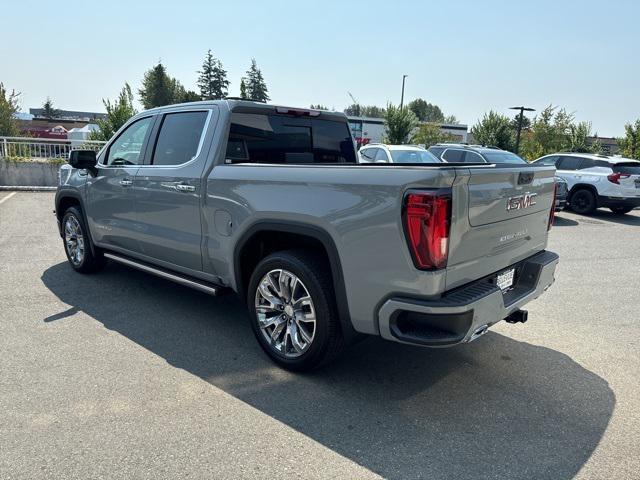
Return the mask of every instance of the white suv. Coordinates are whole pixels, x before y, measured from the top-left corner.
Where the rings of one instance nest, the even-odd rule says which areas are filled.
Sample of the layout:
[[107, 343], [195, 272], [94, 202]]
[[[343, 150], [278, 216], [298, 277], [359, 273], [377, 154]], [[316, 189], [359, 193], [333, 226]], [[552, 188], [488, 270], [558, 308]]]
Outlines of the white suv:
[[590, 214], [600, 207], [605, 207], [618, 214], [624, 214], [640, 206], [640, 161], [619, 157], [577, 153], [557, 153], [539, 158], [533, 163], [541, 165], [555, 165], [557, 170], [556, 175], [562, 178], [567, 182], [569, 190], [568, 206], [575, 212], [581, 214]]
[[421, 147], [413, 145], [398, 145], [376, 144], [374, 143], [361, 147], [358, 153], [358, 159], [359, 163], [388, 163], [405, 164], [428, 163], [442, 163], [439, 159], [427, 150]]

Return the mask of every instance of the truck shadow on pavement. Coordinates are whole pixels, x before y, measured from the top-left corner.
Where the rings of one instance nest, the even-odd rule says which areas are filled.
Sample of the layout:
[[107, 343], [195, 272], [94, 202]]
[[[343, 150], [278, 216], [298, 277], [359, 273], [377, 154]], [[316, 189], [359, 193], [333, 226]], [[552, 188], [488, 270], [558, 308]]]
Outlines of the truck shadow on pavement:
[[[351, 347], [338, 361], [310, 375], [293, 374], [274, 367], [256, 344], [242, 303], [233, 295], [215, 298], [112, 263], [103, 272], [92, 276], [79, 276], [64, 262], [48, 268], [41, 277], [45, 286], [71, 308], [43, 320], [48, 321], [86, 321], [85, 315], [67, 318], [80, 311], [166, 360], [171, 365], [186, 370], [349, 459], [387, 478], [448, 478], [571, 479], [587, 461], [603, 435], [615, 406], [615, 397], [607, 382], [557, 351], [517, 341], [493, 332], [472, 344], [452, 349], [431, 350], [404, 346], [372, 338]], [[284, 454], [295, 445], [282, 445]]]

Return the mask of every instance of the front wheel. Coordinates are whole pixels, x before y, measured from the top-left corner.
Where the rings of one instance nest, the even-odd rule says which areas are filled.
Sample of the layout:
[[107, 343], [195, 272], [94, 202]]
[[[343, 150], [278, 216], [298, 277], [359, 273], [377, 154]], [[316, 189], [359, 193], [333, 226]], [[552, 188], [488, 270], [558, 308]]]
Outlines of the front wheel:
[[105, 258], [98, 250], [94, 253], [91, 248], [86, 226], [81, 211], [76, 207], [71, 207], [66, 210], [62, 220], [63, 232], [63, 239], [66, 256], [73, 269], [81, 273], [92, 273], [101, 269], [105, 263]]
[[341, 352], [344, 344], [337, 311], [330, 271], [326, 261], [320, 256], [310, 251], [290, 250], [271, 254], [263, 259], [254, 270], [249, 283], [247, 302], [251, 317], [251, 324], [255, 335], [260, 345], [274, 362], [287, 369], [301, 371], [310, 370], [327, 363]]
[[633, 207], [611, 207], [610, 209], [613, 213], [618, 214], [626, 214], [633, 210]]
[[570, 200], [571, 208], [575, 213], [583, 215], [589, 215], [594, 213], [597, 207], [596, 198], [592, 191], [585, 189], [579, 189], [572, 195]]

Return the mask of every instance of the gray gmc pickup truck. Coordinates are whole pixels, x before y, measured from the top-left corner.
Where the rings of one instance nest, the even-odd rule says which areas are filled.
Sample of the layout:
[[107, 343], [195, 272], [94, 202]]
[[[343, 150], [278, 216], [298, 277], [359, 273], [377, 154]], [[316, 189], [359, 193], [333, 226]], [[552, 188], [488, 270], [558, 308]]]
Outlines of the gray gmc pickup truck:
[[344, 114], [275, 106], [250, 101], [224, 100], [167, 106], [140, 113], [123, 126], [99, 153], [75, 150], [60, 171], [60, 183], [55, 199], [55, 210], [68, 261], [78, 273], [97, 272], [109, 259], [212, 294], [233, 290], [246, 302], [256, 339], [264, 350], [279, 366], [306, 371], [332, 360], [347, 344], [367, 333], [392, 341], [435, 348], [473, 341], [498, 321], [525, 322], [528, 313], [520, 308], [543, 293], [553, 282], [558, 255], [545, 250], [552, 221], [555, 189], [553, 167], [488, 164], [357, 164], [354, 143]]

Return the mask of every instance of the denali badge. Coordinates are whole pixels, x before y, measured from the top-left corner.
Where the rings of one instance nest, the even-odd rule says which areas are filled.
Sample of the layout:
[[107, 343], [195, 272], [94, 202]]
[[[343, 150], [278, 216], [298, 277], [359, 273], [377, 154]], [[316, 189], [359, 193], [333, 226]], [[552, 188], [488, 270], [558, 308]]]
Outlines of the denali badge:
[[514, 210], [525, 209], [532, 206], [536, 204], [535, 198], [537, 195], [537, 193], [531, 193], [527, 192], [525, 194], [513, 197], [507, 198], [506, 210], [509, 211]]

